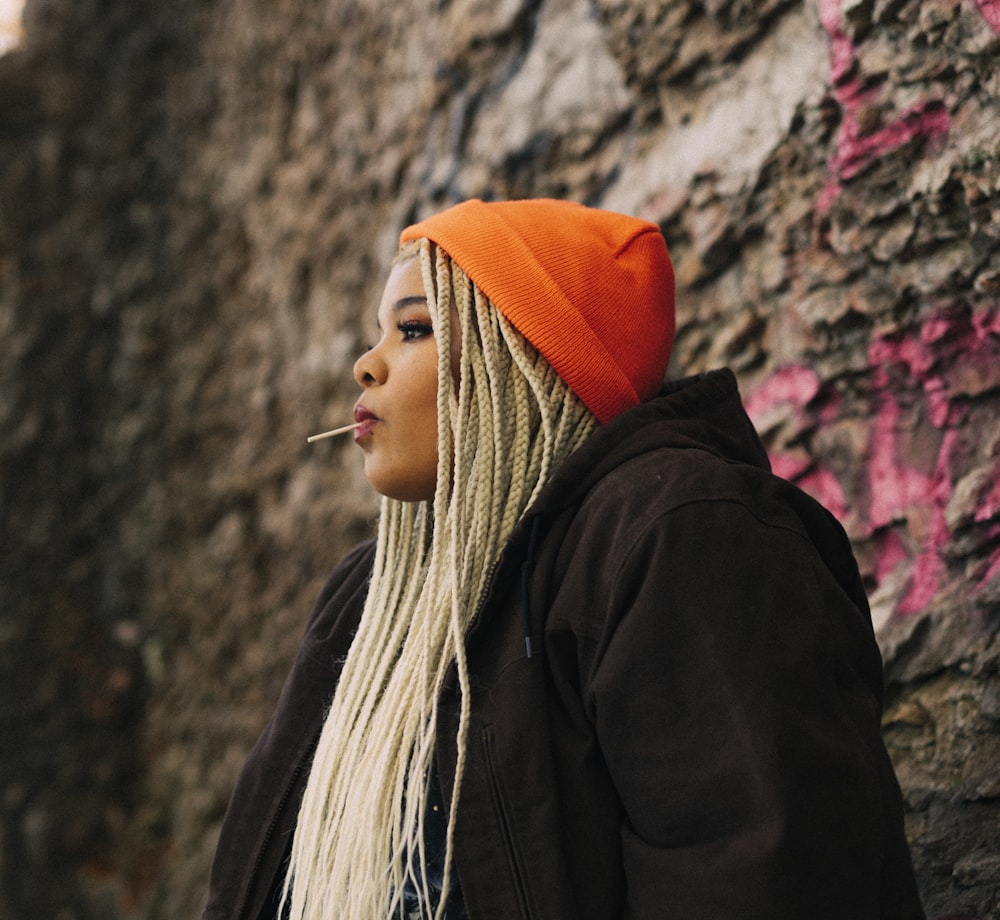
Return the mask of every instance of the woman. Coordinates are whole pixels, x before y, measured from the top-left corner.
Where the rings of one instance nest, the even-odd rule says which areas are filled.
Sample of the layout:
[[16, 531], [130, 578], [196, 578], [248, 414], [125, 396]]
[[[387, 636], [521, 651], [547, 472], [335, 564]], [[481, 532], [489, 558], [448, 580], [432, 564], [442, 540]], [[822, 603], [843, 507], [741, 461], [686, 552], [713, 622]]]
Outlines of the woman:
[[881, 664], [857, 570], [844, 534], [828, 512], [773, 475], [727, 370], [661, 387], [674, 332], [673, 273], [656, 225], [562, 201], [467, 202], [407, 229], [378, 310], [380, 338], [354, 367], [360, 388], [355, 435], [370, 483], [384, 496], [377, 539], [354, 550], [332, 574], [319, 599], [281, 701], [237, 784], [221, 834], [205, 918], [546, 918], [921, 918], [904, 832], [900, 792], [880, 738]]

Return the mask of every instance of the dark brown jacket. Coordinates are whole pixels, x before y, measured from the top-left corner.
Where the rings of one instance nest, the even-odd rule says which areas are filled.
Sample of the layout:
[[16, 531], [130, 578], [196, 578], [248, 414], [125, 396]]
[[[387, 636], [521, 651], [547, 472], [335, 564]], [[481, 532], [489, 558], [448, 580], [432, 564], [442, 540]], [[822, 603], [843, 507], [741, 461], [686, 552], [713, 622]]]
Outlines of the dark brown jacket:
[[[502, 557], [467, 643], [473, 697], [468, 759], [459, 804], [455, 857], [470, 920], [667, 920], [856, 920], [922, 917], [903, 831], [901, 795], [880, 737], [882, 668], [856, 566], [844, 533], [831, 516], [803, 493], [771, 475], [765, 453], [740, 403], [733, 375], [724, 370], [676, 384], [664, 396], [627, 412], [600, 429], [560, 470], [518, 527]], [[367, 543], [345, 559], [324, 587], [277, 710], [240, 777], [222, 831], [204, 920], [254, 920], [274, 913], [264, 902], [286, 852], [315, 740], [362, 607], [373, 550]], [[453, 685], [443, 694], [436, 755], [446, 799], [453, 793], [458, 697]]]

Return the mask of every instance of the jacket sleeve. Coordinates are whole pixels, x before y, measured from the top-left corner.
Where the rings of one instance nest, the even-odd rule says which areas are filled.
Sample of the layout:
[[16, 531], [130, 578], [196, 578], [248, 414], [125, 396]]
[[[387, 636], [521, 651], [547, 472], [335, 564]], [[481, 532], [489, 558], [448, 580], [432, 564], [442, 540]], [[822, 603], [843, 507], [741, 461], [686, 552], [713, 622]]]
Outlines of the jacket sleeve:
[[[691, 502], [653, 519], [627, 547], [602, 599], [608, 618], [586, 669], [585, 700], [621, 804], [626, 917], [721, 920], [921, 917], [903, 836], [900, 794], [880, 736], [881, 663], [860, 588], [839, 582], [797, 517], [768, 520], [737, 500]], [[896, 892], [885, 880], [896, 874], [901, 880]], [[850, 571], [857, 571], [841, 533]]]
[[370, 540], [351, 551], [329, 576], [309, 618], [300, 647], [273, 714], [253, 748], [236, 782], [221, 829], [211, 872], [208, 897], [201, 920], [241, 920], [273, 915], [274, 905], [267, 902], [274, 882], [278, 879], [296, 821], [299, 801], [308, 775], [308, 765], [339, 673], [340, 663], [349, 646], [365, 598], [374, 549]]

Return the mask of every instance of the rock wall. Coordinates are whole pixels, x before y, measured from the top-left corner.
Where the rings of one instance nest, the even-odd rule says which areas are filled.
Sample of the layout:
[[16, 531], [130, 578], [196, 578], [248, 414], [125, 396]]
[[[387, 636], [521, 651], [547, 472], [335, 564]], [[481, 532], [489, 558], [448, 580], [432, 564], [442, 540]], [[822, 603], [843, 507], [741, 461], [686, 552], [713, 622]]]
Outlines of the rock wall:
[[0, 748], [0, 917], [123, 920], [198, 916], [216, 831], [236, 772], [273, 704], [324, 571], [371, 526], [375, 507], [350, 443], [305, 444], [305, 435], [345, 421], [355, 396], [350, 364], [365, 340], [398, 230], [413, 218], [465, 197], [559, 196], [640, 214], [662, 225], [678, 269], [680, 315], [674, 374], [732, 365], [778, 469], [828, 503], [849, 529], [870, 589], [888, 674], [887, 737], [905, 792], [916, 866], [931, 917], [986, 918], [1000, 914], [1000, 425], [1000, 8], [995, 0], [500, 0], [359, 0], [306, 4], [283, 0], [26, 0], [24, 46], [0, 59], [0, 571], [3, 744]]

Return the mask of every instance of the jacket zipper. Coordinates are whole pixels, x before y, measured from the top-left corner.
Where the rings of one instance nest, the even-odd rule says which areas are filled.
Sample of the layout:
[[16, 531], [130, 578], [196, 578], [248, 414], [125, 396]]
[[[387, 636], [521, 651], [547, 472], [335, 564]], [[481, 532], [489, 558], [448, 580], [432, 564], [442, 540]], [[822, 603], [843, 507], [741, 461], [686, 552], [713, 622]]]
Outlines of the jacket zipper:
[[494, 809], [500, 823], [502, 840], [513, 882], [514, 891], [522, 920], [530, 920], [531, 914], [529, 908], [528, 889], [524, 872], [518, 857], [512, 820], [505, 805], [493, 756], [492, 727], [487, 725], [483, 730], [481, 737]]
[[[279, 820], [290, 798], [296, 784], [305, 767], [305, 763], [311, 759], [319, 740], [318, 734], [313, 740], [296, 766], [291, 775], [265, 834], [255, 860], [253, 868], [248, 878], [248, 883], [245, 890], [248, 892], [254, 890], [256, 881], [260, 873], [264, 859], [264, 855], [268, 848], [274, 835]], [[244, 903], [239, 916], [245, 920], [250, 920], [247, 912], [249, 906], [249, 899]]]

